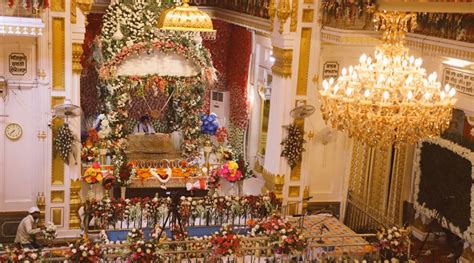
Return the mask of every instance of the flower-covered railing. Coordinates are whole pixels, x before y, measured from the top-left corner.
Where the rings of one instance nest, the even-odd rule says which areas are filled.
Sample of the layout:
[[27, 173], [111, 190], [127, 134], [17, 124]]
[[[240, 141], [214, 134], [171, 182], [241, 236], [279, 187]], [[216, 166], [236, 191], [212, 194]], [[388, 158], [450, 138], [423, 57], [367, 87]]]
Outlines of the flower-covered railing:
[[[407, 249], [409, 243], [404, 233], [398, 229], [389, 229], [377, 235], [379, 241], [372, 242], [368, 241], [376, 236], [375, 234], [362, 234], [346, 236], [316, 235], [310, 236], [302, 234], [301, 229], [297, 229], [285, 219], [275, 215], [248, 226], [249, 230], [247, 235], [238, 234], [233, 227], [225, 226], [219, 231], [210, 236], [173, 241], [160, 237], [158, 228], [153, 231], [149, 238], [145, 239], [142, 231], [136, 230], [129, 235], [126, 241], [109, 241], [105, 235], [101, 234], [97, 239], [80, 240], [66, 247], [47, 248], [40, 250], [32, 250], [13, 248], [0, 249], [0, 261], [23, 262], [97, 262], [101, 261], [112, 262], [177, 262], [312, 262], [376, 262], [394, 257], [406, 261], [409, 256]], [[365, 242], [351, 243], [344, 241], [352, 238], [359, 238]], [[324, 242], [322, 238], [326, 240], [339, 240], [335, 241]], [[387, 252], [393, 256], [387, 258]]]
[[45, 0], [24, 0], [20, 1], [16, 0], [2, 0], [0, 3], [0, 16], [24, 17], [38, 17], [43, 10], [49, 7], [49, 2], [51, 1]]
[[262, 18], [269, 19], [269, 15], [268, 11], [271, 0], [253, 1], [246, 1], [224, 0], [191, 0], [190, 3], [197, 5], [210, 6], [217, 7], [250, 15]]
[[111, 199], [106, 198], [98, 201], [91, 201], [87, 210], [88, 216], [90, 223], [102, 229], [111, 230], [118, 229], [147, 228], [152, 229], [158, 226], [172, 227], [171, 222], [166, 220], [173, 211], [173, 206], [177, 206], [177, 210], [181, 219], [180, 222], [183, 227], [208, 226], [220, 226], [224, 224], [242, 225], [246, 225], [249, 220], [254, 221], [268, 216], [275, 212], [279, 206], [279, 204], [274, 194], [270, 193], [268, 195], [252, 196], [208, 196], [200, 198], [183, 197], [175, 201], [171, 197], [163, 198], [157, 198]]

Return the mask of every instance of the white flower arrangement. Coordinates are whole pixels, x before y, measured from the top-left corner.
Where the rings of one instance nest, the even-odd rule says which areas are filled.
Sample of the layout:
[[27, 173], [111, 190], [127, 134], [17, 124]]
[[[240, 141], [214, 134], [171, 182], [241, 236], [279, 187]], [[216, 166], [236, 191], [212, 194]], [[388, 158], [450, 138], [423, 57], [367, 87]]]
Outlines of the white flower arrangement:
[[458, 155], [471, 162], [472, 167], [471, 170], [471, 177], [474, 181], [474, 152], [455, 143], [441, 138], [429, 138], [420, 141], [415, 150], [414, 170], [415, 178], [414, 197], [415, 195], [414, 207], [416, 211], [416, 216], [421, 218], [424, 223], [429, 219], [435, 219], [439, 221], [443, 227], [447, 228], [451, 231], [471, 244], [474, 244], [474, 183], [471, 187], [471, 201], [470, 205], [471, 209], [470, 224], [466, 231], [462, 232], [459, 226], [457, 226], [452, 223], [443, 216], [439, 214], [436, 210], [428, 208], [425, 203], [419, 203], [418, 201], [420, 188], [421, 172], [420, 164], [421, 156], [421, 151], [423, 142], [434, 144], [449, 150]]
[[53, 241], [57, 236], [57, 229], [53, 222], [47, 222], [45, 225], [45, 230], [43, 230], [43, 234], [45, 239], [49, 241]]

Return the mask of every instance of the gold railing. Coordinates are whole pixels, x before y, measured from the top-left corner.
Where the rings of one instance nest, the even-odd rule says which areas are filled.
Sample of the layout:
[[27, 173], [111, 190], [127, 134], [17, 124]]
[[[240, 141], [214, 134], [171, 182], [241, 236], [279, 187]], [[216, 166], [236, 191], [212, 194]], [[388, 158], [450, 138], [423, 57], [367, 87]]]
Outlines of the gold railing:
[[[274, 253], [267, 237], [242, 237], [237, 255], [225, 257], [220, 257], [213, 254], [212, 248], [209, 244], [209, 240], [164, 241], [159, 244], [160, 249], [156, 262], [178, 262], [182, 263], [215, 262], [277, 262], [281, 263], [298, 262], [326, 262], [330, 259], [334, 262], [344, 262], [343, 259], [349, 257], [351, 261], [356, 260], [362, 261], [364, 259], [370, 258], [375, 260], [379, 258], [379, 254], [374, 248], [369, 240], [375, 238], [375, 234], [362, 234], [358, 235], [336, 235], [312, 236], [308, 238], [308, 244], [305, 250], [294, 254], [284, 255], [278, 255]], [[129, 252], [127, 244], [101, 244], [102, 250], [107, 251], [101, 258], [106, 262], [122, 262]], [[64, 262], [67, 257], [61, 256], [69, 251], [69, 247], [54, 247], [41, 250], [44, 257], [45, 262]], [[355, 238], [360, 242], [349, 242]], [[335, 241], [320, 241], [323, 239]]]
[[268, 10], [268, 5], [269, 7], [270, 0], [257, 1], [253, 0], [246, 1], [224, 0], [191, 0], [190, 3], [196, 5], [208, 6], [217, 7], [250, 15], [266, 19], [270, 18]]
[[374, 232], [384, 227], [385, 228], [396, 225], [393, 219], [387, 217], [380, 214], [380, 212], [365, 204], [358, 204], [352, 200], [348, 199], [346, 209], [346, 213], [344, 221], [344, 224], [356, 232], [363, 233]]

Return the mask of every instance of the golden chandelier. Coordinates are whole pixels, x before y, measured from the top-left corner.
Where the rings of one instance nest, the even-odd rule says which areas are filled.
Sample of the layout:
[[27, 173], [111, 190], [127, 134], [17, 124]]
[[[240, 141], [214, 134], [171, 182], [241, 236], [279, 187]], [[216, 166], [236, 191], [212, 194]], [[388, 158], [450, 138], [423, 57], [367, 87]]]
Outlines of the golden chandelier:
[[401, 143], [416, 143], [420, 138], [439, 136], [449, 125], [452, 113], [452, 108], [456, 101], [454, 97], [456, 90], [448, 85], [442, 88], [435, 71], [425, 79], [426, 72], [422, 66], [422, 59], [409, 56], [408, 49], [403, 45], [405, 33], [416, 26], [416, 15], [411, 13], [385, 12], [376, 12], [374, 21], [378, 30], [383, 30], [382, 45], [377, 47], [373, 58], [364, 54], [360, 57], [358, 65], [342, 69], [342, 74], [337, 80], [331, 79], [323, 81], [323, 88], [320, 92], [322, 102], [321, 109], [323, 119], [335, 129], [348, 132], [349, 136], [362, 140], [371, 146], [377, 145], [386, 146]]
[[184, 31], [196, 33], [201, 33], [205, 39], [210, 39], [215, 38], [215, 29], [214, 31], [212, 20], [209, 15], [205, 12], [200, 10], [196, 7], [188, 5], [189, 0], [184, 0], [182, 4], [168, 9], [163, 11], [159, 19], [158, 24], [158, 28], [162, 30], [177, 31]]

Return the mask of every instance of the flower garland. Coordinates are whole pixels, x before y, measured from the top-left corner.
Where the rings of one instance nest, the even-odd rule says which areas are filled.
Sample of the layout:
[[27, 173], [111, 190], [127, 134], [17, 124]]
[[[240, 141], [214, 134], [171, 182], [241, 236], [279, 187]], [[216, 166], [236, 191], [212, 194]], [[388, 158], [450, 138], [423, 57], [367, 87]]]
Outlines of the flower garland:
[[72, 132], [67, 123], [65, 123], [60, 127], [56, 136], [55, 137], [54, 141], [55, 149], [60, 156], [63, 161], [68, 165], [69, 164], [70, 156], [73, 150], [73, 145], [76, 139]]
[[[116, 170], [117, 181], [120, 185], [125, 186], [131, 183], [131, 178], [120, 178], [119, 171], [127, 161], [124, 152], [127, 146], [126, 136], [131, 132], [128, 127], [128, 110], [131, 100], [131, 94], [135, 92], [140, 95], [151, 89], [156, 94], [161, 92], [171, 96], [166, 113], [161, 122], [167, 124], [165, 130], [169, 132], [177, 130], [182, 130], [184, 140], [182, 146], [182, 155], [198, 155], [198, 141], [201, 135], [199, 128], [200, 121], [199, 114], [205, 92], [205, 87], [211, 84], [215, 78], [215, 72], [208, 50], [197, 44], [186, 34], [180, 33], [164, 33], [155, 29], [155, 25], [161, 11], [169, 5], [154, 1], [137, 0], [132, 2], [111, 3], [104, 16], [99, 48], [101, 56], [96, 59], [100, 67], [99, 73], [102, 81], [98, 87], [100, 96], [105, 104], [105, 114], [102, 119], [99, 136], [105, 140], [112, 154], [112, 161]], [[164, 76], [153, 75], [141, 76], [115, 76], [117, 68], [126, 58], [133, 55], [138, 56], [151, 52], [162, 52], [168, 54], [173, 53], [184, 57], [201, 70], [196, 76], [190, 77]]]
[[384, 260], [389, 260], [395, 258], [407, 260], [406, 258], [408, 253], [409, 244], [408, 230], [403, 228], [392, 227], [388, 229], [382, 229], [377, 232], [377, 237], [379, 242], [378, 247]]
[[82, 239], [74, 244], [69, 244], [69, 249], [66, 253], [66, 257], [68, 261], [73, 262], [79, 262], [90, 263], [99, 262], [103, 254], [103, 251], [99, 244], [94, 244], [89, 241], [84, 241]]
[[474, 180], [474, 152], [457, 144], [447, 140], [439, 138], [428, 138], [420, 141], [415, 150], [415, 159], [414, 161], [415, 165], [414, 169], [415, 177], [415, 189], [414, 197], [415, 195], [414, 207], [418, 216], [422, 215], [422, 219], [436, 219], [443, 227], [447, 228], [454, 233], [468, 242], [474, 245], [474, 183], [471, 189], [471, 205], [470, 203], [471, 210], [470, 225], [463, 233], [460, 229], [460, 227], [455, 225], [441, 215], [434, 209], [427, 208], [425, 204], [419, 202], [420, 193], [421, 169], [420, 165], [421, 157], [421, 152], [424, 142], [438, 145], [453, 152], [471, 162], [472, 166], [471, 172], [472, 172], [471, 178]]
[[304, 134], [300, 127], [296, 125], [292, 124], [287, 127], [288, 133], [287, 137], [281, 142], [283, 149], [281, 153], [281, 157], [285, 157], [287, 160], [290, 167], [293, 168], [297, 165], [298, 162], [302, 160], [302, 153], [304, 150], [303, 145], [306, 141], [304, 139]]
[[[271, 215], [280, 205], [273, 193], [265, 195], [254, 196], [250, 195], [246, 196], [207, 196], [203, 198], [189, 198], [181, 197], [179, 205], [179, 210], [182, 218], [189, 218], [194, 219], [205, 216], [207, 212], [214, 214], [223, 214], [230, 209], [236, 215], [242, 216], [248, 213], [253, 218], [262, 218]], [[171, 203], [171, 198], [155, 198], [152, 199], [148, 198], [121, 199], [99, 200], [91, 201], [91, 217], [94, 216], [101, 225], [105, 225], [110, 224], [119, 220], [134, 220], [142, 216], [159, 220], [167, 215], [169, 211]]]
[[8, 248], [6, 249], [6, 253], [4, 256], [4, 258], [0, 257], [0, 260], [3, 260], [5, 257], [5, 261], [0, 261], [3, 262], [40, 262], [42, 258], [42, 254], [31, 250], [27, 248], [23, 249], [16, 248], [16, 247], [12, 249]]
[[307, 241], [303, 234], [294, 227], [286, 220], [280, 216], [274, 215], [250, 226], [252, 227], [251, 232], [251, 236], [267, 236], [269, 240], [270, 245], [273, 249], [275, 254], [291, 254], [296, 251], [300, 252], [304, 250], [307, 245]]
[[213, 234], [209, 242], [211, 244], [214, 257], [220, 257], [224, 256], [235, 255], [239, 253], [240, 243], [240, 237], [233, 232], [232, 226], [228, 225], [223, 225], [220, 231]]

